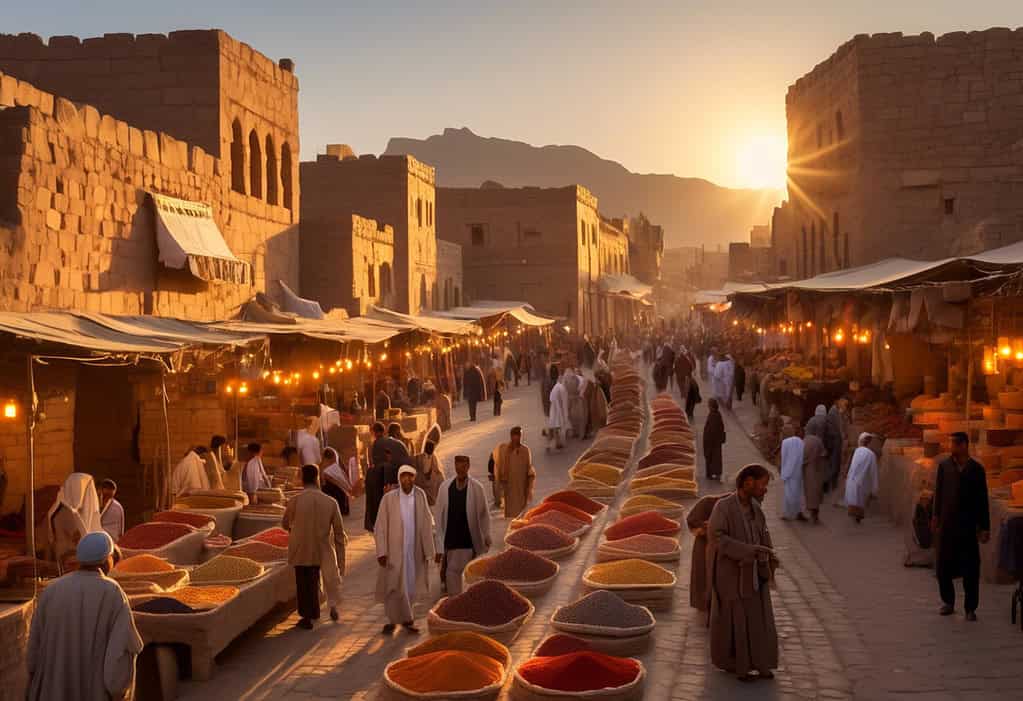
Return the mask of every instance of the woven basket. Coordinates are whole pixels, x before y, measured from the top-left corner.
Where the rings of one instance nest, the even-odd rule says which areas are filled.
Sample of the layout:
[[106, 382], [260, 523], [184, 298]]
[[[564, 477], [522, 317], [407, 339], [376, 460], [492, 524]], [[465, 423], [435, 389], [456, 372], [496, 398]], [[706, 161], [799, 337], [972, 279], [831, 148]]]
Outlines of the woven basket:
[[151, 582], [164, 591], [171, 591], [189, 584], [189, 569], [175, 569], [164, 572], [140, 573], [128, 573], [111, 571], [111, 577], [119, 582], [128, 583]]
[[[572, 544], [560, 548], [547, 550], [530, 550], [532, 553], [551, 560], [556, 560], [561, 559], [575, 552], [578, 548], [580, 544], [580, 540], [578, 536], [573, 536], [574, 540]], [[507, 533], [505, 539], [505, 544], [511, 547], [522, 547], [520, 546], [511, 546], [507, 541]], [[582, 529], [584, 534], [586, 529]]]
[[511, 690], [511, 697], [517, 701], [550, 701], [554, 699], [598, 699], [602, 701], [638, 701], [643, 698], [646, 674], [643, 664], [637, 660], [640, 666], [639, 673], [633, 681], [621, 687], [584, 692], [566, 692], [535, 686], [523, 679], [516, 670], [514, 674]]
[[563, 607], [559, 606], [551, 616], [551, 625], [557, 631], [581, 637], [585, 636], [607, 638], [631, 638], [644, 635], [648, 635], [654, 630], [656, 623], [651, 614], [651, 620], [649, 624], [625, 628], [576, 623], [558, 622], [557, 617], [558, 613]]
[[[503, 580], [496, 580], [501, 582], [526, 597], [532, 597], [542, 595], [551, 589], [560, 571], [560, 565], [555, 564], [557, 568], [553, 574], [545, 579], [532, 582], [523, 582]], [[479, 575], [471, 574], [467, 566], [462, 574], [463, 584], [463, 591], [475, 583], [487, 579], [494, 579]]]
[[133, 580], [117, 579], [118, 583], [127, 596], [159, 595], [164, 592], [163, 588], [153, 582], [146, 580]]
[[[648, 651], [654, 637], [649, 633], [628, 637], [614, 637], [594, 635], [593, 636], [575, 632], [572, 635], [586, 642], [592, 650], [610, 655], [622, 657], [641, 655]], [[557, 626], [552, 622], [552, 626], [557, 630]]]
[[647, 511], [654, 511], [668, 518], [675, 520], [679, 520], [685, 515], [685, 507], [681, 506], [671, 507], [652, 507], [640, 506], [638, 507], [623, 507], [619, 513], [619, 517], [626, 517]]
[[452, 621], [443, 618], [435, 612], [448, 597], [442, 597], [427, 614], [427, 625], [429, 633], [436, 634], [461, 630], [471, 631], [486, 635], [507, 646], [513, 643], [518, 636], [522, 628], [535, 612], [535, 606], [530, 601], [528, 610], [519, 616], [504, 624], [496, 626], [486, 626], [468, 622]]
[[489, 699], [496, 699], [506, 681], [508, 672], [506, 667], [500, 680], [491, 685], [477, 690], [424, 693], [416, 692], [406, 689], [390, 678], [390, 670], [399, 660], [395, 660], [388, 664], [384, 671], [384, 684], [377, 698], [383, 701], [432, 700], [458, 699], [462, 700]]
[[[670, 610], [673, 604], [674, 586], [664, 588], [648, 588], [614, 589], [615, 594], [628, 603], [644, 606], [652, 611], [663, 611]], [[606, 585], [586, 585], [592, 589], [603, 588], [608, 589]]]
[[682, 489], [665, 486], [651, 485], [641, 487], [630, 491], [630, 496], [647, 495], [657, 496], [670, 501], [677, 502], [681, 502], [698, 498], [699, 494], [690, 489]]
[[632, 591], [645, 591], [649, 592], [664, 591], [672, 592], [677, 583], [677, 577], [673, 572], [667, 571], [671, 578], [671, 582], [663, 584], [652, 585], [632, 584], [609, 584], [596, 582], [592, 580], [584, 573], [582, 580], [585, 585], [591, 589], [602, 589], [610, 591], [616, 594]]
[[681, 556], [681, 551], [678, 544], [672, 552], [662, 554], [642, 553], [616, 548], [610, 543], [602, 543], [598, 546], [597, 555], [597, 562], [606, 562], [627, 559], [641, 559], [650, 562], [671, 562], [678, 561]]
[[695, 466], [671, 462], [666, 462], [660, 464], [638, 469], [636, 471], [633, 477], [635, 479], [641, 479], [651, 477], [667, 475], [671, 475], [676, 478], [685, 479], [691, 481], [695, 481]]
[[203, 550], [203, 545], [207, 537], [212, 534], [215, 525], [211, 523], [203, 527], [186, 534], [160, 547], [151, 549], [139, 549], [121, 548], [122, 556], [126, 558], [137, 554], [148, 554], [163, 558], [173, 564], [178, 565], [194, 564], [200, 560]]

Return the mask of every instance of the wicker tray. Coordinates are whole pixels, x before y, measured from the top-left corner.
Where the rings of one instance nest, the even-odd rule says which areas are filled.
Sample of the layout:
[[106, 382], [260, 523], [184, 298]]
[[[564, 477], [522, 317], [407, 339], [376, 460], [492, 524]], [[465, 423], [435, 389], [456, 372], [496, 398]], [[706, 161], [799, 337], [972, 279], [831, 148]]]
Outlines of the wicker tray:
[[673, 502], [682, 502], [699, 498], [699, 492], [694, 493], [692, 490], [653, 485], [640, 487], [635, 490], [630, 490], [630, 496], [648, 495], [657, 496]]
[[[555, 563], [558, 569], [551, 576], [539, 581], [531, 582], [521, 582], [502, 580], [496, 580], [501, 582], [524, 596], [529, 597], [539, 596], [550, 590], [556, 580], [560, 570], [560, 566]], [[482, 576], [469, 574], [468, 566], [463, 572], [463, 591], [476, 582], [482, 581], [489, 578]]]
[[400, 660], [395, 660], [388, 664], [384, 671], [384, 684], [378, 697], [379, 701], [406, 701], [460, 699], [458, 700], [496, 699], [509, 675], [506, 667], [500, 680], [491, 685], [477, 690], [424, 693], [416, 692], [406, 689], [390, 678], [390, 671], [393, 665], [397, 664]]
[[[673, 604], [674, 592], [674, 587], [667, 588], [647, 588], [617, 589], [613, 590], [615, 594], [628, 603], [644, 606], [652, 611], [663, 611], [670, 610]], [[601, 587], [587, 584], [591, 589], [600, 588], [607, 588], [607, 586]]]
[[651, 622], [646, 625], [623, 628], [585, 624], [561, 622], [557, 620], [557, 614], [564, 607], [559, 606], [551, 616], [551, 626], [557, 631], [570, 634], [579, 637], [617, 638], [624, 639], [633, 638], [639, 636], [648, 635], [654, 630], [656, 623], [651, 614]]
[[598, 699], [602, 701], [638, 701], [643, 698], [646, 673], [643, 664], [637, 660], [640, 666], [639, 673], [635, 680], [624, 686], [611, 689], [604, 689], [586, 692], [567, 692], [548, 689], [532, 685], [520, 676], [517, 669], [514, 674], [511, 689], [511, 697], [517, 701], [551, 701], [551, 699]]
[[432, 634], [437, 634], [460, 630], [466, 630], [486, 635], [507, 646], [514, 642], [523, 627], [535, 613], [535, 608], [532, 602], [528, 602], [529, 607], [526, 612], [506, 623], [498, 626], [485, 626], [468, 622], [452, 621], [443, 618], [435, 612], [448, 597], [442, 597], [427, 614], [427, 623], [428, 631]]
[[[551, 560], [556, 560], [561, 559], [570, 555], [576, 551], [580, 544], [580, 540], [579, 536], [573, 536], [574, 540], [572, 544], [560, 548], [548, 550], [530, 550], [532, 553]], [[505, 539], [505, 544], [511, 547], [521, 547], [519, 546], [512, 546], [507, 541], [507, 533]], [[583, 534], [587, 529], [581, 529]]]
[[[620, 657], [633, 656], [643, 654], [649, 650], [653, 639], [652, 633], [647, 633], [626, 637], [616, 637], [589, 635], [573, 631], [572, 635], [586, 642], [592, 650], [606, 654]], [[557, 630], [557, 626], [552, 621], [552, 626]]]
[[175, 569], [164, 572], [138, 573], [127, 573], [111, 571], [111, 577], [120, 583], [128, 583], [149, 582], [154, 584], [164, 591], [171, 591], [189, 584], [189, 569]]
[[660, 563], [661, 562], [674, 562], [679, 560], [681, 556], [681, 551], [678, 544], [672, 552], [662, 554], [640, 553], [617, 548], [612, 545], [613, 541], [610, 543], [602, 543], [598, 546], [597, 555], [597, 562], [606, 562], [627, 559], [641, 559], [650, 562]]

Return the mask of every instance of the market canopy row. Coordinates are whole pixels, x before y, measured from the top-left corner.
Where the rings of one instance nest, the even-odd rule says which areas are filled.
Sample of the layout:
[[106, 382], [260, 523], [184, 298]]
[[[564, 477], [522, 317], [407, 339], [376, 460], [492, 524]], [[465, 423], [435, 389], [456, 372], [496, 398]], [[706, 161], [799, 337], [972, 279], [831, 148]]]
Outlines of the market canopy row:
[[431, 312], [428, 316], [446, 319], [455, 319], [490, 324], [496, 323], [509, 316], [524, 325], [536, 327], [546, 327], [556, 323], [556, 319], [545, 317], [538, 314], [532, 306], [524, 302], [500, 301], [487, 300], [477, 302], [470, 306], [459, 306], [446, 311], [439, 311]]

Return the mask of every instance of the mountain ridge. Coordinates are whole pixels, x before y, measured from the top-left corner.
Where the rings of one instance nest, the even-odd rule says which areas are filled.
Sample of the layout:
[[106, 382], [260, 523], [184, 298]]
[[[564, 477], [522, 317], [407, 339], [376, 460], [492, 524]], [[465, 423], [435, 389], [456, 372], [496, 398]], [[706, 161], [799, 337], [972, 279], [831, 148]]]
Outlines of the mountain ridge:
[[554, 187], [579, 183], [598, 196], [601, 212], [607, 216], [636, 215], [642, 211], [654, 222], [664, 226], [666, 247], [747, 241], [750, 227], [769, 222], [773, 207], [781, 200], [782, 191], [726, 188], [700, 177], [684, 177], [663, 173], [635, 173], [616, 161], [603, 158], [580, 146], [552, 144], [537, 146], [507, 138], [478, 136], [470, 128], [449, 128], [423, 139], [394, 137], [389, 140], [385, 155], [408, 153], [436, 168], [438, 187], [479, 187], [485, 180], [495, 181], [507, 187], [537, 186]]

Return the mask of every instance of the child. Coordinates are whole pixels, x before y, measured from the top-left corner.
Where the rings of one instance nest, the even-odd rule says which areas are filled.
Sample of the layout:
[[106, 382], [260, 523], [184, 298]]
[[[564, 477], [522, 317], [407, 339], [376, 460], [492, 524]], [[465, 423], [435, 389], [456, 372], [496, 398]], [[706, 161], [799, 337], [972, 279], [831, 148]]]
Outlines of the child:
[[503, 401], [502, 394], [505, 384], [503, 380], [497, 379], [494, 387], [493, 406], [494, 407], [493, 414], [495, 417], [501, 415], [501, 408]]
[[115, 497], [117, 490], [117, 484], [112, 479], [104, 479], [100, 484], [101, 508], [101, 526], [110, 536], [115, 543], [125, 531], [125, 519], [123, 507]]

